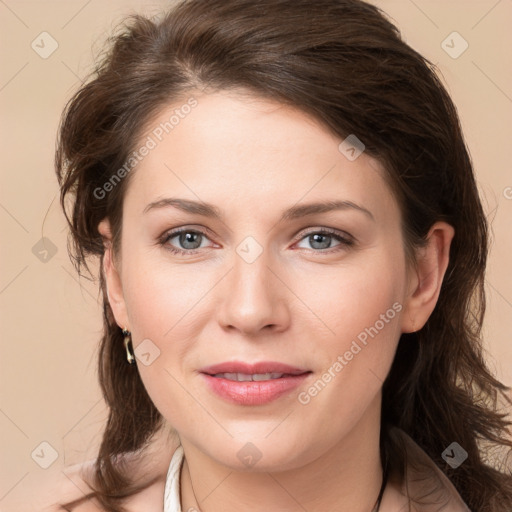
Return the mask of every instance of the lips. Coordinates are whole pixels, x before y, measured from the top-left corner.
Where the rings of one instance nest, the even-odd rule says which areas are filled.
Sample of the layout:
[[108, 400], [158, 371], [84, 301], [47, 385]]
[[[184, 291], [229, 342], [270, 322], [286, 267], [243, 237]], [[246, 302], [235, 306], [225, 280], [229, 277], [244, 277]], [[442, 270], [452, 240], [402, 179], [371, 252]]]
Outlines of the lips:
[[202, 368], [200, 372], [210, 375], [223, 374], [243, 374], [247, 375], [262, 374], [281, 374], [294, 376], [309, 373], [310, 370], [293, 366], [278, 362], [270, 362], [264, 361], [251, 364], [237, 361], [230, 361]]
[[252, 364], [242, 362], [232, 361], [206, 367], [199, 370], [206, 384], [213, 393], [224, 400], [239, 405], [250, 406], [263, 405], [273, 401], [291, 392], [303, 383], [312, 371], [278, 362], [260, 362]]

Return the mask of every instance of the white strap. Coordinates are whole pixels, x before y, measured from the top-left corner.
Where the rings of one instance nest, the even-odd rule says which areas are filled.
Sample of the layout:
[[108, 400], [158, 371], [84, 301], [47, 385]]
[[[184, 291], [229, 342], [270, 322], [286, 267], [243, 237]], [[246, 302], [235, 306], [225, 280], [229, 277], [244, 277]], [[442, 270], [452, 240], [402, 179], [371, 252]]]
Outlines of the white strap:
[[172, 457], [166, 479], [164, 497], [164, 512], [181, 512], [180, 493], [180, 476], [183, 459], [183, 449], [182, 445], [179, 445]]

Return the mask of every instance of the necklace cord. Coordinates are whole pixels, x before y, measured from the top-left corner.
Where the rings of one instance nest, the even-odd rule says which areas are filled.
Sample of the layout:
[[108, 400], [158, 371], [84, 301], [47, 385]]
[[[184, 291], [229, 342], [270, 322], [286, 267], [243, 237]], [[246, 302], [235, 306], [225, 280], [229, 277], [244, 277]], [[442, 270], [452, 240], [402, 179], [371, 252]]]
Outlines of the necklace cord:
[[389, 457], [385, 456], [382, 484], [379, 493], [378, 497], [373, 509], [372, 508], [372, 512], [379, 512], [383, 495], [386, 487], [389, 475], [389, 469], [388, 458]]
[[[388, 459], [386, 456], [385, 459], [383, 473], [383, 477], [381, 487], [378, 495], [377, 500], [371, 512], [379, 512], [383, 495], [387, 484], [389, 474]], [[190, 480], [190, 485], [191, 485], [195, 503], [197, 504], [197, 500], [191, 479]]]

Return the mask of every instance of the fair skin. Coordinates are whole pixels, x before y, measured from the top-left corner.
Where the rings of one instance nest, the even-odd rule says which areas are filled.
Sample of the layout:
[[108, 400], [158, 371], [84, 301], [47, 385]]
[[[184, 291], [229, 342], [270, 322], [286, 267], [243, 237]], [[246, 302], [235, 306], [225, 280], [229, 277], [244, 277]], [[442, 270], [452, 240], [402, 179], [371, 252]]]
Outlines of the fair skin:
[[[379, 454], [381, 388], [393, 360], [400, 334], [421, 329], [434, 309], [448, 262], [449, 246], [455, 231], [442, 221], [431, 227], [426, 248], [419, 250], [417, 268], [406, 266], [398, 205], [385, 181], [382, 165], [364, 153], [352, 162], [337, 149], [341, 140], [303, 112], [262, 99], [231, 93], [193, 94], [199, 105], [136, 166], [124, 199], [120, 254], [112, 255], [110, 226], [107, 218], [98, 225], [105, 242], [104, 268], [108, 289], [108, 299], [119, 327], [131, 330], [134, 349], [147, 338], [161, 353], [148, 367], [137, 360], [138, 371], [153, 402], [170, 425], [178, 432], [186, 456], [181, 477], [181, 504], [184, 511], [192, 507], [207, 512], [260, 511], [264, 510], [366, 512], [372, 509], [381, 486], [382, 470]], [[300, 388], [267, 404], [250, 406], [229, 403], [211, 392], [197, 371], [204, 366], [232, 360], [281, 362], [311, 370]], [[306, 405], [298, 400], [299, 393], [308, 390], [365, 329], [374, 325], [395, 303], [401, 306], [359, 353]], [[349, 201], [368, 211], [352, 207], [280, 221], [283, 212], [293, 206], [336, 200]], [[152, 203], [169, 197], [210, 203], [221, 211], [219, 220], [169, 206], [143, 211]], [[250, 264], [237, 253], [237, 246], [249, 236], [256, 240], [263, 252]], [[248, 441], [257, 447], [262, 458], [249, 469], [236, 454]], [[319, 249], [312, 236], [328, 227], [355, 241], [348, 246], [331, 234]], [[160, 245], [159, 240], [172, 229], [183, 227], [189, 232], [203, 232], [185, 246], [176, 234]], [[154, 127], [168, 119], [175, 104], [160, 112], [148, 126]], [[186, 254], [173, 254], [167, 247], [190, 251]]]

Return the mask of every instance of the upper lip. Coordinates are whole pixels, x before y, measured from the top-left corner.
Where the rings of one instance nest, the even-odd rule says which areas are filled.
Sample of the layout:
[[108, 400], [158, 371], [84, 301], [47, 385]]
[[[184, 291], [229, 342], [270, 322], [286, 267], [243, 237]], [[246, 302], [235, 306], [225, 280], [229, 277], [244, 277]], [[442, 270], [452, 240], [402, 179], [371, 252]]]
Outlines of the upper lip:
[[279, 373], [297, 375], [309, 372], [309, 370], [303, 369], [279, 362], [265, 361], [257, 362], [252, 364], [238, 361], [229, 361], [209, 366], [200, 369], [200, 373], [205, 373], [211, 375], [222, 373], [238, 373], [251, 375], [252, 374]]

